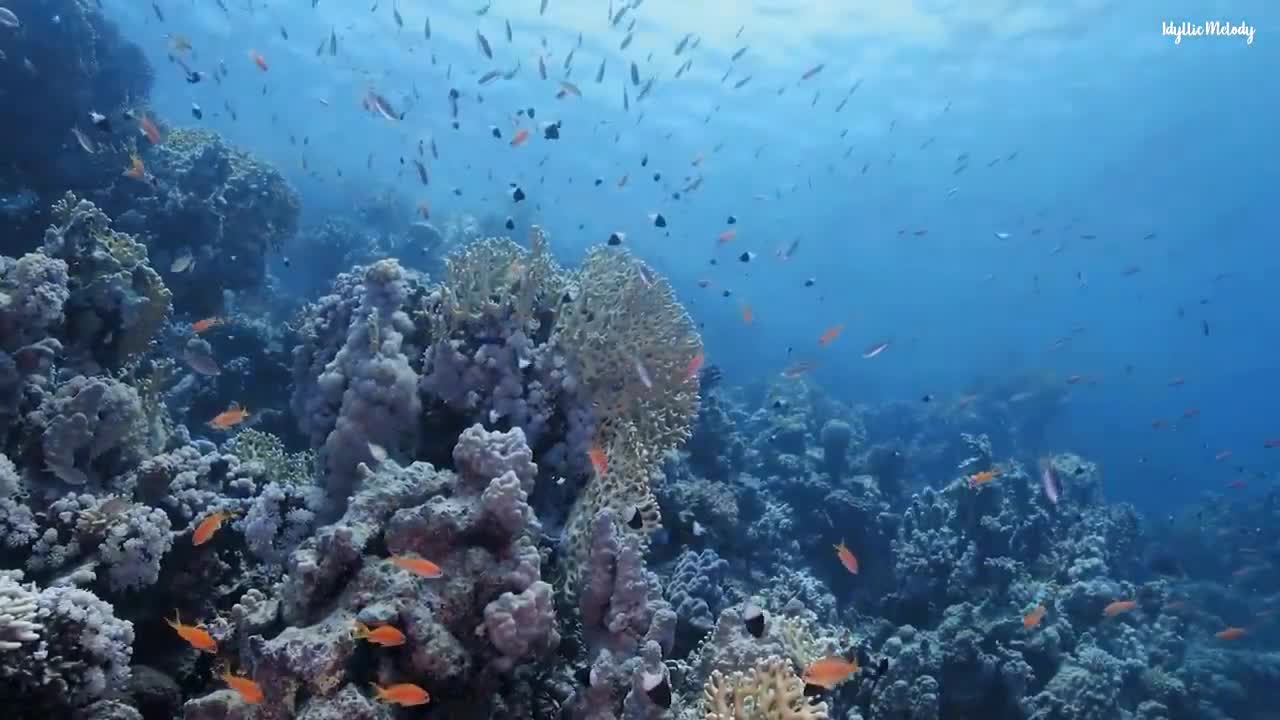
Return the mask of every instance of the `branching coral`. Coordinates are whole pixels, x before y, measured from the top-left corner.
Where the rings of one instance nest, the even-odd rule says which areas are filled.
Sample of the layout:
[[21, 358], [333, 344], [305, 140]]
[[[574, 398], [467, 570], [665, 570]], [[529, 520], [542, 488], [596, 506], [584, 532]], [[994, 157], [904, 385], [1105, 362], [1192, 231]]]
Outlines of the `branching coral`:
[[828, 717], [826, 703], [812, 703], [804, 694], [804, 684], [793, 670], [789, 661], [776, 657], [770, 657], [760, 662], [749, 672], [738, 672], [726, 677], [717, 671], [713, 673], [704, 690], [705, 720], [824, 720]]
[[20, 649], [25, 644], [39, 641], [42, 627], [37, 621], [37, 594], [20, 584], [7, 575], [0, 575], [0, 653]]
[[445, 259], [446, 270], [445, 281], [441, 289], [441, 313], [433, 316], [438, 323], [433, 336], [448, 337], [462, 329], [477, 329], [475, 324], [487, 320], [494, 322], [515, 321], [515, 327], [530, 337], [545, 336], [545, 324], [555, 318], [539, 314], [555, 308], [565, 288], [566, 273], [551, 257], [544, 232], [535, 225], [529, 233], [530, 248], [526, 250], [508, 238], [482, 238], [454, 250]]
[[123, 684], [129, 675], [129, 664], [134, 636], [132, 624], [117, 618], [111, 605], [89, 592], [71, 587], [54, 587], [38, 590], [33, 586], [20, 585], [9, 578], [0, 576], [0, 595], [19, 624], [8, 626], [17, 631], [22, 648], [0, 652], [0, 701], [8, 708], [18, 707], [17, 703], [31, 710], [41, 709], [51, 717], [64, 717], [67, 709], [85, 706]]

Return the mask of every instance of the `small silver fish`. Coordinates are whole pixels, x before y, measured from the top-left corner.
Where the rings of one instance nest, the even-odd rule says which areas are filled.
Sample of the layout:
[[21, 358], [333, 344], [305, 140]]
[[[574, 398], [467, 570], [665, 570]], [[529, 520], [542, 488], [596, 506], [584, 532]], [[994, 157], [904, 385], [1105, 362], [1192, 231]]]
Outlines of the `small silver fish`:
[[183, 354], [183, 359], [190, 368], [198, 374], [206, 376], [218, 376], [221, 372], [216, 360], [212, 356], [212, 351], [208, 342], [198, 338], [192, 338], [188, 342]]
[[598, 83], [602, 83], [606, 67], [606, 60], [602, 59], [600, 66], [596, 75], [595, 82]]
[[86, 152], [90, 154], [95, 154], [97, 150], [95, 143], [77, 127], [72, 127], [72, 133], [80, 147]]
[[181, 273], [187, 271], [195, 266], [195, 261], [189, 248], [183, 248], [180, 254], [172, 262], [170, 268], [170, 272], [175, 273]]
[[491, 47], [488, 41], [483, 34], [477, 31], [476, 36], [479, 47], [483, 54], [489, 59], [493, 58]]
[[639, 359], [634, 359], [634, 365], [639, 379], [646, 389], [652, 389], [653, 383], [647, 370]]

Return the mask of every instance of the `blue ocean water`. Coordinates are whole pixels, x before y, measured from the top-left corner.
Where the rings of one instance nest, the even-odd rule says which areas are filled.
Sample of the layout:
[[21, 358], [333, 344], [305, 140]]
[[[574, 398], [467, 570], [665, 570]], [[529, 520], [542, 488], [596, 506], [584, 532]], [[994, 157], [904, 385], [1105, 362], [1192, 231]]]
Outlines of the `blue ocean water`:
[[[1109, 496], [1157, 509], [1173, 507], [1228, 482], [1238, 465], [1273, 477], [1280, 461], [1261, 444], [1280, 430], [1267, 397], [1280, 397], [1274, 322], [1273, 197], [1280, 171], [1269, 129], [1278, 93], [1270, 77], [1278, 52], [1267, 39], [1277, 13], [1265, 3], [915, 3], [894, 9], [877, 2], [696, 4], [647, 0], [635, 14], [634, 41], [619, 51], [630, 17], [611, 28], [603, 2], [502, 2], [478, 17], [482, 3], [400, 3], [401, 28], [389, 3], [229, 2], [229, 12], [209, 2], [171, 10], [161, 24], [146, 3], [106, 3], [158, 70], [153, 106], [181, 125], [194, 101], [206, 109], [205, 125], [278, 166], [303, 194], [305, 217], [350, 210], [354, 199], [389, 190], [442, 214], [452, 209], [510, 214], [506, 183], [517, 182], [530, 194], [522, 218], [548, 227], [557, 253], [568, 259], [621, 230], [632, 249], [670, 276], [703, 329], [709, 355], [735, 382], [767, 377], [801, 356], [818, 362], [814, 378], [852, 402], [962, 396], [985, 378], [1079, 374], [1097, 382], [1074, 385], [1045, 442], [1095, 457], [1107, 470]], [[227, 80], [190, 85], [167, 59], [166, 32], [189, 36], [198, 65], [228, 64]], [[511, 116], [526, 106], [563, 127], [562, 139], [510, 148]], [[1216, 21], [1254, 26], [1256, 36], [1166, 37], [1161, 24]], [[425, 189], [399, 159], [413, 156], [418, 140], [435, 141], [441, 153]], [[406, 114], [395, 123], [361, 109], [360, 99], [372, 87]], [[643, 102], [627, 76], [631, 58], [659, 80]], [[463, 93], [458, 129], [450, 128], [448, 89]], [[479, 75], [520, 65], [516, 77], [479, 86]], [[1189, 408], [1199, 408], [1199, 419], [1154, 431], [1153, 420], [1176, 420]], [[843, 322], [844, 333], [827, 348], [815, 345], [823, 329]], [[872, 361], [859, 357], [864, 347], [885, 338], [893, 346]], [[565, 76], [582, 88], [582, 97], [554, 98]], [[739, 236], [721, 247], [715, 239], [733, 214]], [[800, 247], [789, 263], [776, 262], [775, 253], [797, 238]], [[333, 30], [339, 54], [314, 53]], [[478, 30], [494, 49], [492, 62], [477, 49]], [[253, 49], [270, 63], [264, 74], [247, 57]], [[651, 226], [649, 212], [664, 213], [666, 232]], [[672, 53], [686, 33], [698, 47]], [[1212, 460], [1224, 448], [1234, 452], [1227, 466]], [[551, 72], [545, 82], [536, 76], [539, 56]], [[693, 65], [677, 80], [670, 77], [687, 58]], [[756, 318], [748, 327], [740, 317], [745, 304]], [[672, 198], [696, 177], [702, 186]]]

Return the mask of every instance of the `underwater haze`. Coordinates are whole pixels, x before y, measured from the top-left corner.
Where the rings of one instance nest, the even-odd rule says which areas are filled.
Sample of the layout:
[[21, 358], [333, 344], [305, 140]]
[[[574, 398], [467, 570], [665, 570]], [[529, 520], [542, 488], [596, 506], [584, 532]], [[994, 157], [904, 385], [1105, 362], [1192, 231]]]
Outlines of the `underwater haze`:
[[841, 720], [1264, 720], [1280, 633], [1280, 333], [1274, 320], [1280, 253], [1274, 246], [1280, 9], [1267, 2], [736, 0], [0, 0], [0, 116], [10, 139], [0, 156], [0, 707], [28, 718], [611, 718]]

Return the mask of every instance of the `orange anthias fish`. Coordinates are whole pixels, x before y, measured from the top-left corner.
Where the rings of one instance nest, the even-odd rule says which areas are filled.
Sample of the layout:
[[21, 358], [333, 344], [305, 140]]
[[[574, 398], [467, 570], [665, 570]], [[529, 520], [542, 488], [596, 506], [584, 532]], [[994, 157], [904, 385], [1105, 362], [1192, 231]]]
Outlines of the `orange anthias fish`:
[[838, 337], [844, 328], [844, 324], [841, 323], [830, 327], [823, 332], [818, 339], [818, 344], [821, 346], [825, 346]]
[[403, 706], [416, 706], [428, 704], [430, 698], [428, 691], [416, 685], [408, 683], [398, 683], [386, 687], [374, 684], [375, 693], [380, 701]]
[[251, 60], [260, 70], [264, 72], [268, 71], [268, 65], [264, 57], [255, 50], [250, 50], [248, 55]]
[[159, 129], [151, 119], [144, 114], [139, 117], [139, 127], [141, 131], [152, 145], [157, 144], [161, 141], [161, 135]]
[[1024, 628], [1032, 628], [1037, 626], [1041, 621], [1047, 611], [1044, 605], [1037, 605], [1034, 609], [1024, 614], [1023, 619]]
[[805, 669], [802, 678], [806, 684], [830, 689], [840, 684], [859, 669], [857, 663], [836, 655], [831, 655], [814, 661]]
[[687, 382], [696, 377], [704, 362], [704, 354], [700, 349], [690, 360], [686, 368], [684, 380]]
[[746, 324], [751, 324], [754, 319], [754, 315], [750, 306], [744, 304], [741, 311], [743, 322]]
[[1221, 640], [1233, 640], [1238, 639], [1246, 635], [1247, 631], [1243, 628], [1233, 626], [1229, 626], [1226, 628], [1216, 633], [1215, 632], [1215, 637]]
[[241, 407], [237, 402], [233, 402], [226, 410], [220, 413], [208, 422], [207, 425], [214, 429], [225, 430], [241, 423], [249, 417], [250, 413]]
[[522, 145], [530, 136], [529, 130], [526, 128], [521, 128], [515, 133], [510, 141], [510, 145], [514, 147]]
[[836, 551], [836, 554], [841, 563], [848, 572], [855, 575], [859, 573], [859, 567], [858, 560], [845, 544], [843, 540], [838, 544], [833, 546]]
[[403, 633], [392, 625], [381, 625], [372, 629], [357, 620], [355, 624], [354, 635], [355, 639], [365, 639], [372, 643], [385, 647], [393, 647], [405, 644], [405, 637]]
[[1000, 472], [998, 468], [978, 472], [971, 475], [968, 479], [968, 483], [970, 487], [976, 487], [986, 483], [998, 476]]
[[209, 317], [192, 323], [191, 328], [194, 333], [198, 334], [206, 331], [215, 326], [223, 324], [224, 322], [220, 317]]
[[218, 649], [216, 642], [208, 632], [201, 626], [182, 624], [177, 610], [175, 610], [175, 620], [165, 620], [176, 632], [179, 636], [194, 648], [201, 651], [216, 654]]
[[260, 685], [250, 678], [242, 675], [233, 674], [229, 669], [224, 667], [218, 675], [231, 689], [236, 691], [244, 702], [251, 705], [261, 704], [264, 699], [264, 694]]
[[394, 555], [389, 558], [391, 562], [401, 568], [418, 575], [429, 578], [440, 578], [443, 574], [443, 570], [436, 564], [427, 559], [415, 556], [401, 555]]
[[130, 167], [123, 172], [123, 175], [132, 179], [141, 180], [146, 180], [146, 174], [145, 165], [136, 151], [130, 151]]
[[218, 510], [208, 515], [200, 521], [192, 535], [192, 544], [196, 546], [202, 545], [209, 541], [221, 527], [224, 521], [231, 517], [231, 512], [226, 510]]
[[606, 472], [608, 468], [608, 461], [605, 453], [599, 444], [595, 444], [588, 450], [587, 454], [592, 467], [598, 476], [603, 476]]
[[1111, 603], [1106, 606], [1103, 611], [1104, 616], [1109, 617], [1113, 617], [1117, 615], [1131, 611], [1136, 607], [1136, 601], [1132, 600], [1119, 600]]
[[719, 244], [724, 244], [729, 242], [736, 238], [737, 230], [732, 228], [723, 231], [718, 234], [717, 239]]

